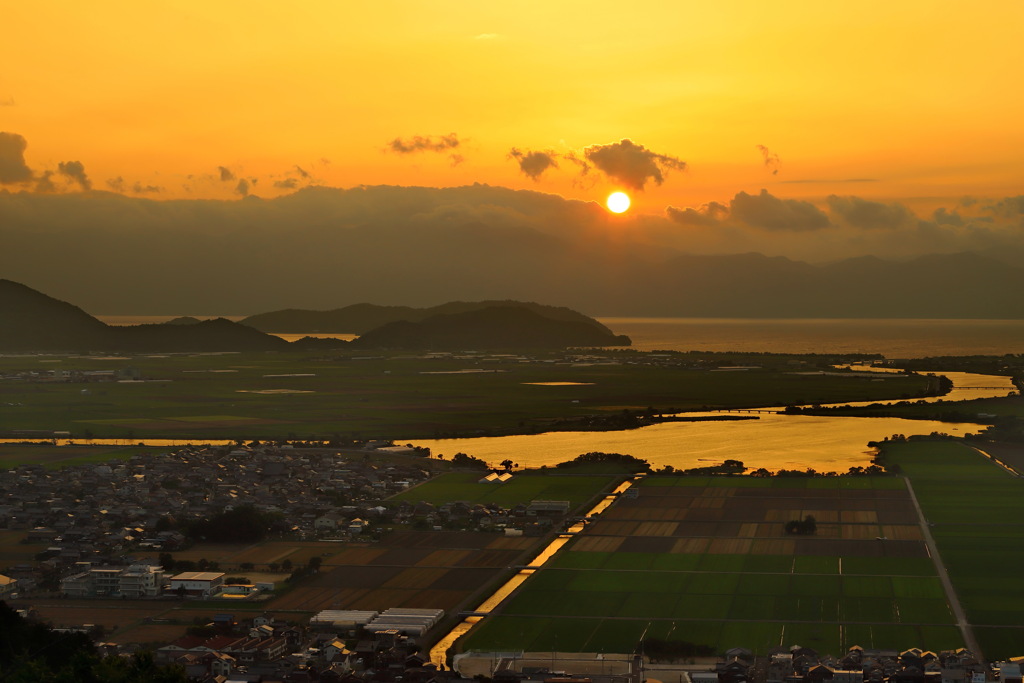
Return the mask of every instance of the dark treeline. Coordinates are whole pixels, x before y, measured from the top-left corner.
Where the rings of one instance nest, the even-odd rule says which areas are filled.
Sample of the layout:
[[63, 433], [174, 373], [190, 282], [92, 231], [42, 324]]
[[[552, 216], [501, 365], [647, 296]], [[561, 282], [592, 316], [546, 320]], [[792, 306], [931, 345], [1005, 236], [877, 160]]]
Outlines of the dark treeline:
[[5, 603], [0, 602], [0, 632], [3, 645], [0, 649], [0, 680], [9, 683], [183, 683], [188, 680], [184, 668], [174, 665], [161, 667], [155, 663], [151, 652], [145, 651], [126, 657], [100, 655], [86, 633], [58, 631], [41, 622], [24, 618]]

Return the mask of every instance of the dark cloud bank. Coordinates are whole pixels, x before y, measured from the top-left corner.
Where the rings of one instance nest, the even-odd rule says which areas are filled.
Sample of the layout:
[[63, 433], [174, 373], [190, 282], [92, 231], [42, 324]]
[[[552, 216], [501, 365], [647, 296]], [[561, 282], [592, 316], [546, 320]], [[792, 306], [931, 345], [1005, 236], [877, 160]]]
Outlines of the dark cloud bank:
[[[883, 317], [1024, 317], [1024, 257], [1024, 200], [974, 201], [919, 219], [903, 206], [850, 197], [831, 196], [823, 207], [762, 192], [694, 208], [671, 208], [665, 216], [610, 217], [600, 205], [536, 192], [475, 185], [449, 189], [406, 187], [309, 188], [275, 199], [160, 201], [97, 191], [44, 195], [0, 190], [0, 277], [18, 281], [96, 313], [249, 314], [288, 307], [333, 308], [357, 302], [427, 306], [447, 301], [513, 298], [573, 307], [591, 315]], [[24, 174], [16, 165], [5, 172]]]

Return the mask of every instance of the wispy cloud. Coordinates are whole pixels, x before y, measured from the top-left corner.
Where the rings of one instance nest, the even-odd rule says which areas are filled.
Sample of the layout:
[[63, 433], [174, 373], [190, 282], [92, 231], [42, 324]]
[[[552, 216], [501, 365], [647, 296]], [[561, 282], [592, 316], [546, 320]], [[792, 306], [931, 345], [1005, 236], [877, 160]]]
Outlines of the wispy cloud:
[[424, 136], [416, 135], [408, 139], [396, 138], [389, 142], [387, 148], [392, 152], [400, 154], [410, 154], [422, 152], [443, 152], [457, 148], [462, 142], [455, 133], [441, 136]]
[[761, 153], [765, 167], [771, 171], [773, 175], [778, 175], [781, 165], [781, 161], [777, 153], [772, 152], [768, 147], [759, 144], [755, 146]]

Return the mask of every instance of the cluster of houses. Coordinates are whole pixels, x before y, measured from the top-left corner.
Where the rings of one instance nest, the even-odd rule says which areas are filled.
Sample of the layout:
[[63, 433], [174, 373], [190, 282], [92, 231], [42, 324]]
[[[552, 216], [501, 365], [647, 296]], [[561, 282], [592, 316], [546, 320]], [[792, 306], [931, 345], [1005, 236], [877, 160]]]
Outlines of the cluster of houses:
[[471, 503], [464, 501], [457, 501], [436, 505], [423, 501], [417, 502], [403, 501], [391, 506], [394, 521], [400, 523], [412, 523], [415, 527], [434, 530], [451, 529], [457, 530], [502, 531], [509, 535], [539, 535], [551, 529], [556, 522], [565, 518], [571, 510], [570, 501], [535, 500], [528, 503], [519, 503], [509, 508], [493, 503]]
[[180, 549], [188, 542], [180, 532], [165, 528], [167, 519], [201, 518], [247, 504], [267, 513], [282, 513], [288, 525], [278, 531], [299, 538], [327, 537], [344, 539], [366, 533], [373, 521], [389, 513], [378, 501], [430, 477], [428, 468], [382, 461], [371, 453], [343, 456], [334, 449], [295, 449], [261, 446], [252, 448], [188, 448], [161, 455], [135, 456], [126, 461], [70, 466], [54, 471], [39, 465], [26, 465], [0, 472], [0, 528], [26, 531], [26, 542], [43, 546], [35, 562], [0, 568], [6, 578], [16, 580], [23, 594], [52, 577], [62, 577], [84, 562], [94, 566], [123, 564], [124, 555], [166, 552]]
[[[203, 683], [234, 681], [297, 683], [361, 683], [368, 681], [427, 683], [450, 679], [450, 672], [441, 672], [425, 658], [415, 638], [393, 628], [357, 629], [358, 637], [346, 639], [330, 619], [311, 622], [309, 628], [299, 627], [264, 614], [244, 623], [236, 623], [232, 614], [217, 614], [206, 627], [207, 633], [185, 636], [154, 651], [157, 663], [182, 665], [191, 679]], [[345, 636], [351, 636], [354, 632], [346, 631]]]
[[[914, 648], [902, 651], [871, 649], [853, 646], [841, 657], [820, 654], [812, 648], [794, 646], [789, 648], [781, 647], [771, 650], [764, 656], [755, 657], [752, 652], [743, 648], [729, 650], [714, 672], [690, 674], [692, 683], [985, 683], [989, 678], [989, 669], [970, 651], [964, 648], [935, 652]], [[1014, 683], [1013, 679], [999, 676], [1000, 683]], [[1003, 673], [1010, 674], [1009, 668]], [[1017, 678], [1021, 675], [1018, 667]]]
[[[298, 682], [402, 681], [416, 683], [439, 683], [461, 679], [457, 671], [438, 670], [419, 650], [416, 640], [397, 629], [356, 630], [361, 637], [346, 639], [336, 634], [338, 630], [313, 621], [308, 632], [262, 615], [240, 631], [222, 632], [210, 637], [188, 636], [157, 650], [157, 661], [184, 665], [195, 680], [214, 681], [218, 675], [234, 680]], [[820, 656], [813, 649], [796, 646], [776, 649], [759, 657], [742, 648], [734, 648], [705, 672], [691, 665], [679, 678], [689, 677], [689, 683], [986, 683], [994, 680], [1000, 683], [1021, 683], [1020, 662], [1002, 662], [990, 669], [981, 663], [973, 653], [963, 648], [936, 653], [915, 648], [900, 652], [852, 647], [843, 657]], [[601, 676], [549, 670], [525, 671], [503, 670], [494, 674], [494, 681], [509, 683], [532, 681], [539, 683], [595, 683]], [[630, 674], [606, 677], [611, 680], [641, 683], [646, 679], [639, 659]]]

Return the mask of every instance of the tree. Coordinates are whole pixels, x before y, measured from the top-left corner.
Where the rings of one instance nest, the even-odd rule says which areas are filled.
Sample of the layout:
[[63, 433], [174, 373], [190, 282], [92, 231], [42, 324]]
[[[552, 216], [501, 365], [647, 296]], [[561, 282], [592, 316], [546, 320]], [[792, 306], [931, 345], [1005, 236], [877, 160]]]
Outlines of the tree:
[[800, 535], [812, 535], [816, 533], [816, 518], [812, 515], [808, 515], [802, 520], [791, 520], [785, 524], [785, 531], [787, 534]]
[[507, 472], [511, 472], [514, 465], [514, 462], [510, 459], [506, 459], [500, 462], [500, 466], [504, 468]]

